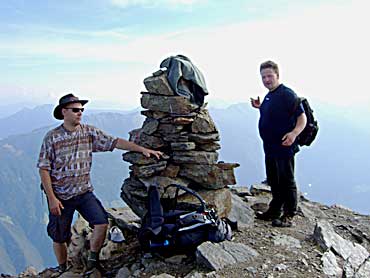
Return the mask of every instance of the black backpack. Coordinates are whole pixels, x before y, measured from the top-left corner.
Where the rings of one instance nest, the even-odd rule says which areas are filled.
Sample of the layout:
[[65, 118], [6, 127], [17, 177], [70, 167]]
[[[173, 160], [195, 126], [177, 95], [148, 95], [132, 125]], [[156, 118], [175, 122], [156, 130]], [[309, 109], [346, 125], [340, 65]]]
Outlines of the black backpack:
[[315, 119], [313, 113], [314, 112], [311, 107], [307, 99], [303, 97], [299, 97], [297, 102], [297, 108], [300, 103], [303, 107], [307, 118], [307, 123], [304, 129], [299, 135], [297, 138], [297, 143], [301, 146], [310, 146], [316, 137], [319, 129], [318, 123]]
[[[235, 223], [227, 219], [220, 219], [214, 209], [208, 209], [205, 202], [198, 193], [186, 187], [176, 184], [172, 184], [165, 188], [165, 193], [168, 188], [172, 187], [176, 188], [175, 198], [161, 199], [157, 186], [153, 185], [148, 188], [148, 195], [147, 212], [142, 221], [142, 225], [139, 230], [138, 237], [140, 245], [145, 252], [155, 252], [165, 256], [169, 256], [175, 254], [193, 252], [197, 246], [206, 241], [219, 242], [226, 240], [231, 240], [232, 234], [231, 227], [237, 228]], [[180, 189], [198, 198], [199, 204], [195, 207], [180, 209], [177, 200]]]

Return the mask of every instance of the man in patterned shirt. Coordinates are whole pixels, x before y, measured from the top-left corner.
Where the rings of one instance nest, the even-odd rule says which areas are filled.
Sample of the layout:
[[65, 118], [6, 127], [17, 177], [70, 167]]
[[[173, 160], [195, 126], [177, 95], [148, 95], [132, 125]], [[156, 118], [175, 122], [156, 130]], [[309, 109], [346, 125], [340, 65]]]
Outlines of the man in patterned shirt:
[[68, 94], [59, 99], [59, 104], [54, 110], [54, 117], [59, 120], [63, 120], [63, 124], [49, 131], [44, 138], [41, 148], [37, 165], [43, 187], [47, 196], [49, 211], [48, 235], [52, 238], [54, 251], [61, 273], [67, 269], [67, 245], [71, 237], [71, 225], [74, 211], [77, 210], [89, 223], [93, 230], [87, 264], [87, 270], [94, 269], [97, 265], [97, 260], [100, 249], [104, 241], [108, 225], [107, 214], [99, 200], [95, 197], [90, 179], [90, 171], [92, 163], [92, 152], [113, 151], [114, 148], [143, 153], [146, 157], [154, 156], [158, 159], [162, 156], [161, 152], [145, 148], [121, 138], [116, 138], [108, 135], [99, 129], [89, 125], [81, 124], [82, 113], [87, 100], [81, 100], [72, 94]]

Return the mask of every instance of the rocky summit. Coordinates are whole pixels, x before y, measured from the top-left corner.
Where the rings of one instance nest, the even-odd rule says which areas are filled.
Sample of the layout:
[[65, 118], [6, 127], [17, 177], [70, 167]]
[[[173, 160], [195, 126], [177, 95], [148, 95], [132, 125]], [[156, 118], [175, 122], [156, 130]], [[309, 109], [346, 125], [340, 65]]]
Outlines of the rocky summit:
[[[141, 127], [130, 132], [130, 140], [146, 147], [162, 151], [165, 155], [160, 159], [148, 158], [141, 154], [130, 152], [123, 154], [123, 160], [130, 163], [130, 175], [122, 184], [121, 195], [128, 207], [108, 209], [109, 217], [109, 230], [99, 256], [100, 268], [86, 276], [83, 275], [85, 269], [92, 230], [83, 218], [79, 217], [72, 228], [72, 238], [68, 248], [69, 269], [61, 274], [51, 267], [39, 272], [32, 265], [16, 277], [142, 277], [159, 278], [184, 277], [189, 278], [216, 277], [348, 277], [361, 278], [370, 277], [370, 216], [362, 215], [339, 205], [328, 206], [308, 200], [301, 194], [298, 213], [294, 218], [292, 227], [286, 228], [273, 227], [270, 222], [255, 219], [255, 211], [266, 210], [271, 199], [271, 188], [266, 184], [255, 184], [249, 188], [245, 186], [236, 186], [234, 171], [238, 164], [218, 161], [218, 155], [220, 135], [205, 105], [199, 106], [192, 103], [186, 98], [174, 94], [168, 83], [165, 72], [161, 71], [143, 80], [148, 92], [142, 93], [141, 104], [146, 110], [141, 112], [146, 118]], [[208, 204], [216, 209], [219, 216], [238, 222], [238, 229], [234, 231], [232, 240], [218, 243], [205, 242], [198, 246], [195, 252], [189, 252], [168, 257], [143, 252], [136, 236], [141, 224], [141, 218], [146, 214], [147, 188], [153, 184], [159, 185], [162, 197], [173, 197], [175, 193], [164, 188], [173, 183], [179, 184], [197, 191]], [[183, 193], [179, 201], [187, 205], [197, 201]], [[13, 277], [3, 273], [0, 277]]]
[[[101, 269], [89, 277], [149, 277], [153, 278], [166, 277], [185, 277], [190, 278], [213, 277], [303, 277], [345, 277], [368, 278], [370, 273], [370, 216], [362, 215], [338, 205], [328, 206], [300, 197], [298, 214], [294, 219], [294, 227], [286, 228], [272, 227], [271, 223], [255, 219], [253, 210], [266, 208], [271, 197], [268, 187], [257, 185], [250, 188], [233, 186], [225, 189], [231, 193], [232, 205], [230, 215], [242, 220], [239, 224], [232, 241], [217, 243], [206, 242], [199, 246], [195, 253], [183, 254], [165, 258], [155, 254], [146, 254], [141, 251], [136, 235], [140, 225], [140, 218], [129, 208], [109, 209], [110, 219], [110, 227], [119, 227], [126, 240], [119, 243], [111, 241], [108, 234], [100, 254]], [[72, 227], [73, 237], [68, 251], [72, 268], [59, 277], [81, 277], [87, 257], [91, 229], [81, 216]], [[29, 267], [17, 277], [57, 277], [52, 268], [38, 272], [33, 267]], [[12, 277], [3, 273], [2, 277]]]

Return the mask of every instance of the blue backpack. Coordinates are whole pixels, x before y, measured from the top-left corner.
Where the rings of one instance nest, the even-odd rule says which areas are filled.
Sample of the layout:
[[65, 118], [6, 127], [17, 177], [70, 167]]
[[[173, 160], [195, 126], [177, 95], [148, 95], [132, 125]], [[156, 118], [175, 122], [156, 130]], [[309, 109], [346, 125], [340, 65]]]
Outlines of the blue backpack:
[[[195, 250], [197, 246], [206, 241], [219, 242], [226, 240], [231, 240], [232, 235], [231, 226], [236, 229], [236, 224], [227, 219], [220, 219], [214, 209], [208, 209], [205, 202], [198, 193], [186, 187], [176, 184], [172, 184], [165, 188], [165, 192], [170, 187], [176, 187], [176, 192], [175, 197], [161, 200], [158, 187], [154, 185], [150, 186], [148, 190], [148, 195], [147, 212], [142, 221], [142, 225], [139, 231], [138, 236], [140, 244], [143, 250], [147, 252], [155, 252], [164, 255], [172, 255], [175, 253], [187, 253]], [[182, 208], [177, 201], [179, 190], [183, 190], [188, 194], [195, 196], [200, 203], [194, 207]]]

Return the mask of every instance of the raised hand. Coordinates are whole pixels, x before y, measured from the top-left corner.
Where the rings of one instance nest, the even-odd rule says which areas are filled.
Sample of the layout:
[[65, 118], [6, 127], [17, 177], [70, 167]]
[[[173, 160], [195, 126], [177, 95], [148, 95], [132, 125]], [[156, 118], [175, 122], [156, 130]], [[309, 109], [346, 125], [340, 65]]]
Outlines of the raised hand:
[[260, 98], [258, 95], [257, 99], [251, 98], [250, 99], [252, 107], [257, 108], [255, 109], [259, 109], [261, 105]]

